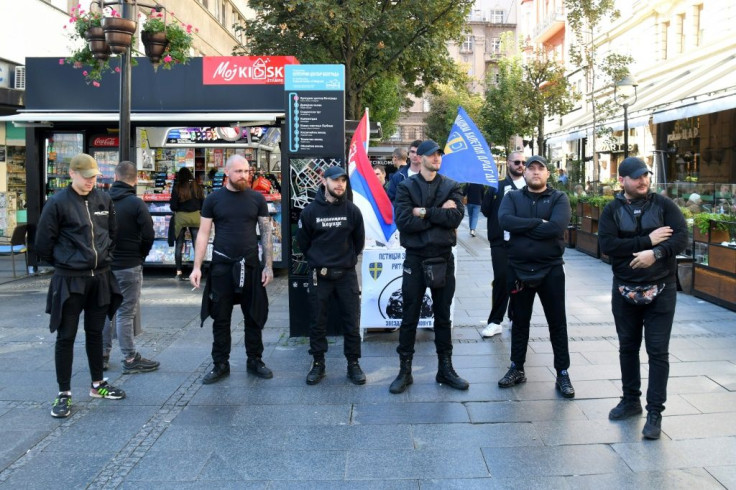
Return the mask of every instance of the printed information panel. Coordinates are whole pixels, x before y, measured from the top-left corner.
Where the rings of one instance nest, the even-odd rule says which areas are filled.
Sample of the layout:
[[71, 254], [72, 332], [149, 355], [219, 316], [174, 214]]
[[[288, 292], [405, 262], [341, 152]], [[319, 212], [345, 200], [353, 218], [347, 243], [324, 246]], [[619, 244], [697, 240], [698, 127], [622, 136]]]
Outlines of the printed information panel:
[[[361, 334], [364, 329], [375, 328], [396, 328], [400, 326], [403, 312], [402, 284], [403, 262], [406, 254], [403, 248], [394, 249], [380, 248], [368, 248], [363, 251], [361, 269], [362, 279], [361, 317], [360, 322]], [[418, 328], [433, 328], [432, 300], [431, 291], [426, 289], [420, 313]], [[451, 309], [451, 320], [454, 315], [454, 300]]]

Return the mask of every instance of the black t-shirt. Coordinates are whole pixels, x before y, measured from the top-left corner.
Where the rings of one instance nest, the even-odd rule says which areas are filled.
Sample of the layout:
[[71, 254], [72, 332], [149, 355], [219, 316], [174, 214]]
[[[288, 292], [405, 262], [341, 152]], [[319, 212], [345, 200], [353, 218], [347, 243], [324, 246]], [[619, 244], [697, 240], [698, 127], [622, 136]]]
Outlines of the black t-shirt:
[[[201, 213], [201, 217], [213, 219], [215, 229], [214, 248], [212, 256], [212, 263], [227, 262], [240, 257], [245, 257], [247, 263], [255, 265], [258, 261], [258, 238], [255, 232], [259, 217], [269, 217], [268, 207], [263, 195], [250, 189], [239, 192], [235, 192], [224, 187], [208, 195], [204, 202]], [[225, 257], [214, 252], [220, 252], [231, 259]]]

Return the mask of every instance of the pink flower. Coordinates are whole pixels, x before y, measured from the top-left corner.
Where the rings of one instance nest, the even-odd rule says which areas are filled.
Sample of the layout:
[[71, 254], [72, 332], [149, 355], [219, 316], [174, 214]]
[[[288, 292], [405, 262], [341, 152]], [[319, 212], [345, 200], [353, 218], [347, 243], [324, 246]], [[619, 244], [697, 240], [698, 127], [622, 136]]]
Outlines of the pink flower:
[[166, 55], [163, 59], [164, 62], [167, 63], [171, 63], [172, 61], [172, 57], [170, 55]]
[[198, 33], [199, 31], [198, 27], [197, 29], [196, 27], [194, 30], [195, 33]]
[[95, 87], [100, 87], [100, 83], [97, 81], [93, 81], [92, 84]]
[[88, 75], [88, 70], [87, 72], [86, 70], [82, 72], [83, 76], [87, 77], [86, 76]]
[[192, 25], [190, 24], [186, 26], [186, 31], [187, 33], [191, 33], [192, 31]]
[[114, 71], [117, 73], [121, 72], [120, 71], [120, 67], [115, 67]]
[[62, 57], [60, 60], [59, 58], [59, 64], [62, 65], [66, 62], [65, 61]]

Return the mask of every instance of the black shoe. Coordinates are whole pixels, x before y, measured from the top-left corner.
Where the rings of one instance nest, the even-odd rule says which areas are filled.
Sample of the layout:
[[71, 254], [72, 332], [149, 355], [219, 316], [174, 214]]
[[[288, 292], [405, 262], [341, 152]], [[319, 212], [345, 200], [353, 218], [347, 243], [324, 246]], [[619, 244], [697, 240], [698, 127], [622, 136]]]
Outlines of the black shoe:
[[139, 352], [134, 357], [131, 361], [124, 360], [122, 361], [123, 370], [123, 374], [130, 374], [150, 372], [157, 370], [160, 365], [159, 361], [153, 361], [142, 357]]
[[609, 420], [620, 420], [639, 415], [644, 411], [638, 398], [634, 399], [622, 397], [618, 405], [609, 411]]
[[647, 417], [645, 425], [642, 431], [644, 438], [649, 439], [655, 440], [660, 438], [661, 432], [661, 423], [662, 417], [660, 412], [654, 411], [649, 411]]
[[312, 366], [312, 367], [306, 378], [306, 383], [309, 385], [314, 385], [319, 383], [325, 376], [325, 362], [314, 360]]
[[362, 370], [357, 360], [353, 361], [349, 361], [347, 367], [347, 376], [351, 382], [357, 385], [362, 385], [366, 383], [366, 376]]
[[230, 368], [229, 363], [225, 362], [226, 363], [215, 364], [210, 372], [205, 375], [202, 381], [203, 384], [211, 384], [216, 382], [225, 377], [229, 376], [230, 372]]
[[273, 378], [273, 373], [264, 363], [261, 358], [248, 358], [246, 367], [248, 372], [255, 375], [261, 378], [268, 379]]
[[401, 358], [400, 363], [400, 371], [395, 380], [391, 384], [389, 390], [392, 394], [399, 394], [404, 392], [408, 386], [413, 383], [412, 368], [412, 358]]
[[512, 387], [514, 385], [526, 382], [525, 371], [519, 370], [512, 366], [509, 369], [502, 379], [498, 381], [498, 386], [504, 388]]
[[438, 371], [436, 375], [436, 380], [438, 383], [445, 384], [455, 389], [462, 390], [467, 390], [469, 387], [469, 383], [455, 372], [449, 355], [445, 356], [439, 357], [439, 362]]
[[71, 411], [72, 399], [71, 394], [59, 393], [52, 406], [51, 413], [52, 417], [59, 418], [65, 418], [71, 415]]
[[574, 398], [575, 394], [575, 391], [573, 387], [569, 376], [565, 370], [563, 373], [558, 375], [556, 379], [556, 387], [561, 393], [563, 397], [568, 398]]

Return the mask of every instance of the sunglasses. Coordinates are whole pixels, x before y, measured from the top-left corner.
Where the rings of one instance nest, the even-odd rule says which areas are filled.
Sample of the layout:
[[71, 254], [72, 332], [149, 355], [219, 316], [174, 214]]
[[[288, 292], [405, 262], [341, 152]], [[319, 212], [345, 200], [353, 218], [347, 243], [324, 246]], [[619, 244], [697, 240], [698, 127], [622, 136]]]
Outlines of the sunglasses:
[[514, 163], [516, 165], [526, 165], [526, 161], [518, 160], [513, 160], [512, 163]]

